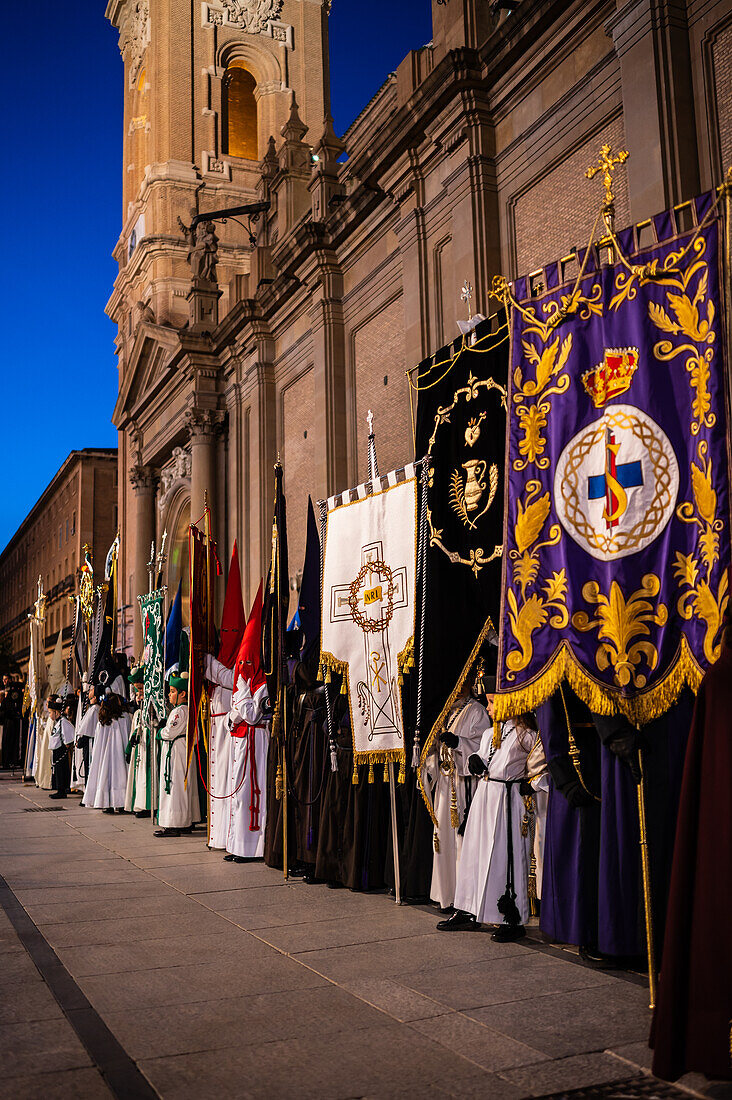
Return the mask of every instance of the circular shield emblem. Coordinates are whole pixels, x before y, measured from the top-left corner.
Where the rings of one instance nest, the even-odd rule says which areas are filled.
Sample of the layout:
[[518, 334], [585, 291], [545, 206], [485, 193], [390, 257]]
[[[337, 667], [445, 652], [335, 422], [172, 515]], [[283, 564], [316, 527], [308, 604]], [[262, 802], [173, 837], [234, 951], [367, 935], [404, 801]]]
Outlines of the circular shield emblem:
[[554, 499], [558, 518], [569, 536], [593, 557], [604, 562], [619, 559], [641, 551], [664, 530], [673, 513], [679, 486], [678, 463], [669, 439], [653, 419], [637, 408], [627, 405], [612, 405], [605, 408], [602, 416], [578, 432], [564, 448], [556, 468], [554, 483]]

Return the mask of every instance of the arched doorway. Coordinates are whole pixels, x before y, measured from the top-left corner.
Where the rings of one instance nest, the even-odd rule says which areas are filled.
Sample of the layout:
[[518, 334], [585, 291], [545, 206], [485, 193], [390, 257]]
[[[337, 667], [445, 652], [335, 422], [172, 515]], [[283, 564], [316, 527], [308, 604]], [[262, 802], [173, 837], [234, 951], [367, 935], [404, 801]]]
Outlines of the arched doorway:
[[183, 626], [189, 626], [189, 607], [190, 587], [189, 564], [189, 530], [191, 519], [191, 511], [190, 498], [186, 497], [173, 502], [170, 514], [174, 519], [171, 527], [170, 552], [168, 557], [167, 576], [169, 606], [175, 597], [179, 582], [182, 580], [182, 602]]

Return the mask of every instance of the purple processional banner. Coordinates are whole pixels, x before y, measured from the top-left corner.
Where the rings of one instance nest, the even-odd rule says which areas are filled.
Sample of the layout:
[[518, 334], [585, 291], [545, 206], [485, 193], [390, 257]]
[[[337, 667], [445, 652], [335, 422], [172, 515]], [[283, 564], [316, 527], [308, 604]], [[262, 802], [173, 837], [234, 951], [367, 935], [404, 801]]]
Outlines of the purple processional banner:
[[727, 603], [730, 544], [726, 382], [720, 227], [713, 194], [692, 203], [694, 226], [679, 233], [673, 211], [651, 219], [656, 243], [639, 250], [636, 226], [616, 236], [620, 249], [613, 262], [600, 267], [594, 247], [587, 256], [583, 275], [562, 284], [558, 263], [545, 269], [545, 292], [532, 298], [527, 278], [513, 284], [501, 623], [496, 718], [505, 718], [537, 707], [564, 681], [598, 714], [622, 713], [641, 726], [666, 712], [686, 683], [695, 690], [720, 651], [720, 623]]

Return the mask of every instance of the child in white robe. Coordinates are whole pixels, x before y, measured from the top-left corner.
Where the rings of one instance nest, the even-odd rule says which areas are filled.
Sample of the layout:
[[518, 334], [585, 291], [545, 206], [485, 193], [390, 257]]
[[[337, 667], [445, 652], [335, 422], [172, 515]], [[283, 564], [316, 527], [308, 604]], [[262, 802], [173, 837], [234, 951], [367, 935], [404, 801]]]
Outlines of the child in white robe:
[[172, 675], [169, 682], [169, 701], [172, 707], [165, 726], [157, 733], [161, 744], [158, 813], [158, 828], [153, 834], [158, 837], [179, 836], [182, 831], [190, 832], [194, 823], [200, 820], [198, 789], [195, 754], [191, 761], [190, 771], [186, 780], [187, 755], [188, 697], [188, 674]]

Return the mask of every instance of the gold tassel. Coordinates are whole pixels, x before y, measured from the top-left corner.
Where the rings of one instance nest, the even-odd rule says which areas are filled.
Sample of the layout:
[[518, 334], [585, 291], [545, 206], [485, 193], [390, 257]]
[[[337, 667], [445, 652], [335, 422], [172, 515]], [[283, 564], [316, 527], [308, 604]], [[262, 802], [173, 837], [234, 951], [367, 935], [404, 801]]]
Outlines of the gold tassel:
[[277, 766], [275, 792], [277, 801], [281, 801], [283, 794], [283, 773], [281, 761]]
[[384, 782], [389, 782], [389, 767], [388, 762], [384, 764], [384, 771], [383, 778]]
[[404, 784], [406, 780], [406, 765], [405, 760], [403, 757], [400, 762], [400, 766], [398, 776], [398, 783]]
[[453, 829], [458, 830], [460, 823], [458, 809], [457, 795], [454, 771], [451, 774], [451, 787], [450, 810], [450, 818]]
[[375, 779], [374, 775], [374, 771], [373, 762], [371, 761], [369, 762], [368, 783], [373, 784]]
[[344, 696], [348, 694], [348, 690], [347, 683], [345, 677], [342, 680], [340, 691], [340, 694]]
[[439, 837], [437, 831], [434, 831], [433, 836], [433, 845], [435, 853], [439, 854], [440, 850], [440, 846]]
[[497, 750], [500, 748], [502, 739], [502, 727], [501, 723], [494, 719], [494, 732], [492, 742], [493, 748]]
[[359, 779], [358, 766], [354, 757], [354, 762], [352, 776], [352, 784], [357, 786]]

